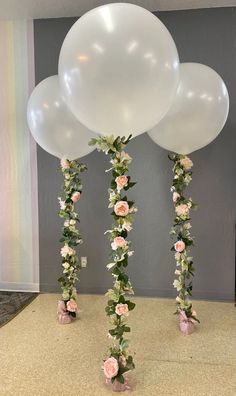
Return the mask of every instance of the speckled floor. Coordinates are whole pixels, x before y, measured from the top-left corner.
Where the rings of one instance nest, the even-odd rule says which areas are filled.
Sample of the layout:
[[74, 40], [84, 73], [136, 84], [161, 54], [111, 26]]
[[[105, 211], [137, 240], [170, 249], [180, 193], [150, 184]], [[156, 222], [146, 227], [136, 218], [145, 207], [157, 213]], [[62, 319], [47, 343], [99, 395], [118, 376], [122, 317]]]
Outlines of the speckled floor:
[[[106, 336], [108, 325], [104, 314], [105, 298], [100, 296], [83, 295], [79, 297], [80, 306], [83, 310], [80, 319], [69, 325], [60, 325], [54, 320], [58, 295], [39, 295], [29, 306], [10, 322], [0, 329], [0, 396], [103, 396], [113, 394], [104, 384], [101, 363], [106, 351], [108, 343]], [[236, 396], [236, 308], [231, 304], [198, 301], [193, 304], [201, 320], [201, 324], [193, 335], [187, 336], [182, 335], [177, 328], [177, 319], [173, 314], [173, 301], [165, 299], [136, 298], [137, 307], [128, 319], [132, 329], [131, 338], [131, 351], [135, 353], [136, 370], [130, 375], [133, 388], [132, 395], [151, 396]]]

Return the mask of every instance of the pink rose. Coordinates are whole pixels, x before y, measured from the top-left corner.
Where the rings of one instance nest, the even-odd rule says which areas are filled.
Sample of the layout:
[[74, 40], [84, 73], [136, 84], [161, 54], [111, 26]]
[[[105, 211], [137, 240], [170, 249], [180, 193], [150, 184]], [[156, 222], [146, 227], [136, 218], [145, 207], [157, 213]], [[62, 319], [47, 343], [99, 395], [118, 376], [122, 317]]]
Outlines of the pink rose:
[[78, 200], [79, 201], [81, 194], [79, 191], [77, 191], [73, 193], [71, 197], [71, 199], [75, 204]]
[[188, 215], [189, 211], [188, 205], [184, 204], [179, 204], [181, 205], [176, 206], [175, 210], [177, 215], [180, 216], [184, 215]]
[[122, 176], [116, 177], [115, 181], [117, 185], [117, 189], [120, 190], [125, 187], [127, 186], [128, 182], [128, 177], [124, 175]]
[[179, 199], [180, 195], [178, 192], [173, 192], [173, 202], [175, 202]]
[[117, 216], [127, 216], [127, 215], [129, 212], [129, 207], [127, 202], [125, 201], [119, 201], [115, 204], [114, 209], [114, 211]]
[[77, 310], [77, 302], [76, 304], [75, 300], [71, 299], [67, 302], [66, 306], [67, 304], [67, 310], [71, 312], [76, 312]]
[[110, 357], [105, 361], [103, 366], [104, 374], [106, 378], [110, 379], [116, 376], [118, 372], [119, 368], [118, 361], [114, 357]]
[[189, 157], [186, 156], [180, 160], [180, 164], [184, 167], [185, 170], [190, 170], [192, 168], [193, 164], [193, 163]]
[[65, 159], [61, 159], [60, 163], [62, 168], [65, 169], [71, 168], [70, 167], [69, 161]]
[[181, 271], [177, 269], [176, 268], [175, 273], [176, 275], [180, 275], [181, 273]]
[[185, 243], [181, 240], [177, 241], [174, 245], [174, 249], [175, 247], [176, 252], [180, 252], [181, 253], [185, 248]]
[[126, 246], [127, 243], [123, 237], [119, 236], [119, 237], [114, 238], [114, 240], [112, 244], [111, 243], [112, 250], [116, 250], [117, 248], [121, 248], [125, 246]]
[[117, 304], [115, 310], [116, 314], [120, 316], [122, 315], [127, 316], [129, 315], [129, 311], [128, 306], [129, 305], [125, 304], [119, 303], [121, 304]]

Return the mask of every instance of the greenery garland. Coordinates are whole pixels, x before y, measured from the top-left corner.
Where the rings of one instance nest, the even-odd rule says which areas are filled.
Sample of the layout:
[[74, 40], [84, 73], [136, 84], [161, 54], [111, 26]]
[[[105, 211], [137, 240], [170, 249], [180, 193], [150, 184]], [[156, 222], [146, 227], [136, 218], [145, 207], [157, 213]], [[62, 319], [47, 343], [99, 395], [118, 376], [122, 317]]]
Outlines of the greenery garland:
[[174, 176], [171, 189], [173, 201], [175, 208], [175, 214], [174, 223], [170, 233], [176, 240], [171, 250], [175, 252], [176, 268], [175, 273], [178, 278], [174, 280], [173, 286], [177, 289], [178, 293], [176, 300], [177, 307], [176, 312], [178, 314], [182, 314], [188, 320], [194, 322], [199, 322], [196, 316], [196, 312], [193, 310], [192, 303], [189, 298], [192, 294], [192, 278], [194, 275], [193, 258], [189, 256], [189, 248], [194, 245], [194, 239], [191, 235], [190, 231], [191, 227], [190, 220], [190, 209], [196, 209], [197, 205], [193, 202], [191, 198], [185, 198], [184, 193], [186, 188], [192, 180], [192, 173], [191, 169], [194, 164], [188, 156], [179, 154], [173, 153], [168, 156], [170, 160], [174, 162], [173, 170]]
[[115, 380], [124, 385], [125, 381], [124, 374], [129, 371], [135, 368], [132, 356], [128, 354], [129, 341], [125, 337], [125, 333], [130, 332], [130, 327], [127, 326], [126, 319], [130, 312], [136, 305], [125, 296], [134, 294], [133, 289], [128, 276], [125, 270], [128, 265], [128, 258], [133, 255], [133, 251], [129, 251], [131, 242], [126, 240], [128, 234], [132, 229], [133, 215], [137, 210], [134, 206], [134, 202], [128, 200], [127, 196], [122, 193], [122, 191], [127, 191], [137, 183], [131, 181], [130, 176], [127, 175], [132, 158], [124, 150], [131, 138], [131, 134], [128, 138], [100, 136], [91, 140], [90, 145], [95, 145], [99, 151], [101, 150], [110, 156], [112, 167], [107, 171], [112, 171], [112, 179], [109, 191], [109, 208], [113, 209], [111, 214], [115, 220], [111, 230], [106, 231], [111, 244], [111, 261], [107, 266], [114, 278], [114, 284], [113, 289], [109, 289], [106, 295], [109, 299], [105, 310], [113, 326], [109, 331], [108, 336], [113, 340], [113, 344], [110, 348], [109, 352], [109, 356], [104, 362], [103, 370], [106, 378], [113, 384]]
[[77, 294], [75, 286], [76, 282], [78, 279], [78, 274], [81, 268], [80, 262], [75, 248], [83, 242], [79, 230], [75, 227], [79, 221], [79, 216], [74, 207], [75, 203], [79, 201], [82, 190], [82, 186], [79, 174], [87, 169], [85, 165], [76, 160], [61, 159], [61, 170], [64, 177], [64, 180], [62, 196], [58, 198], [60, 206], [59, 216], [64, 219], [64, 223], [62, 231], [62, 237], [59, 241], [65, 244], [61, 249], [63, 275], [58, 280], [61, 286], [62, 292], [62, 300], [64, 301], [66, 310], [70, 316], [75, 317], [78, 311], [77, 304]]

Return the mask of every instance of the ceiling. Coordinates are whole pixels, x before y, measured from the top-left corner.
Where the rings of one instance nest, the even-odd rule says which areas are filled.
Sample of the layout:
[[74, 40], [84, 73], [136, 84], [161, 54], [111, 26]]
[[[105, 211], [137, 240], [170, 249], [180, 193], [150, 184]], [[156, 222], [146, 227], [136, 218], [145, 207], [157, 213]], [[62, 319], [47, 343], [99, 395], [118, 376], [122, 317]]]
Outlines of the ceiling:
[[98, 0], [0, 0], [0, 19], [27, 19], [63, 17], [75, 16], [79, 16], [91, 9], [99, 5], [117, 2], [130, 2], [144, 7], [152, 11], [176, 10], [179, 9], [193, 9], [200, 8], [219, 7], [236, 6], [236, 0], [159, 0], [125, 0], [127, 1], [119, 0], [110, 0], [106, 1]]

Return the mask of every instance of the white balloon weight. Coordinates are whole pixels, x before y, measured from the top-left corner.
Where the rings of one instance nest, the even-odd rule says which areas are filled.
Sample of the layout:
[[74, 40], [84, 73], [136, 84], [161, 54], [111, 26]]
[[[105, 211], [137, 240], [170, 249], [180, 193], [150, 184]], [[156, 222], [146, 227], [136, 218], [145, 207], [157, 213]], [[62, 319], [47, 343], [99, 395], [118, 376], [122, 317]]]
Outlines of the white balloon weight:
[[65, 39], [61, 49], [59, 60], [59, 77], [61, 86], [69, 108], [78, 119], [91, 130], [105, 135], [126, 136], [130, 133], [134, 136], [147, 131], [159, 122], [168, 110], [175, 95], [179, 80], [179, 59], [175, 44], [169, 32], [160, 20], [150, 12], [138, 6], [124, 3], [114, 3], [95, 8], [80, 18], [72, 27]]
[[56, 157], [71, 159], [69, 160], [80, 158], [94, 150], [94, 148], [88, 145], [89, 140], [96, 135], [87, 129], [84, 125], [80, 124], [74, 116], [69, 110], [62, 97], [60, 91], [58, 76], [51, 76], [38, 84], [33, 91], [28, 102], [27, 113], [28, 124], [32, 134], [37, 143], [45, 150]]
[[149, 132], [149, 136], [160, 146], [168, 150], [181, 154], [188, 154], [201, 148], [207, 145], [214, 140], [223, 128], [227, 118], [229, 109], [229, 98], [226, 86], [222, 79], [214, 70], [207, 66], [196, 63], [184, 63], [180, 65], [180, 82], [178, 87], [176, 96], [166, 116]]

